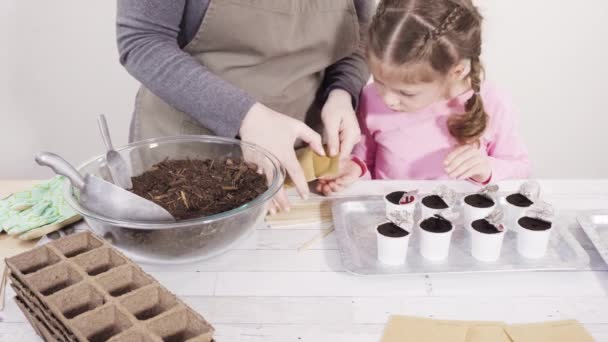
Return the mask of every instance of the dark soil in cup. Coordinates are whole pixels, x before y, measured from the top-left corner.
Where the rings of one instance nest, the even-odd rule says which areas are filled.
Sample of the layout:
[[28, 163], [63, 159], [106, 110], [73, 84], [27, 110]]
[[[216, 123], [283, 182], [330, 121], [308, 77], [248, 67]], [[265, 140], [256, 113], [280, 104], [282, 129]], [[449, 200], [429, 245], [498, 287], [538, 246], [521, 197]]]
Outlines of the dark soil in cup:
[[495, 203], [492, 199], [487, 197], [480, 194], [471, 194], [473, 195], [466, 196], [464, 200], [468, 205], [478, 208], [488, 208], [492, 207]]
[[427, 196], [422, 199], [422, 204], [429, 208], [441, 210], [442, 209], [447, 209], [448, 207], [447, 203], [439, 196], [437, 195], [429, 195], [431, 196]]
[[136, 194], [158, 204], [167, 210], [178, 220], [190, 219], [213, 215], [239, 207], [253, 200], [266, 191], [268, 187], [266, 177], [258, 173], [255, 165], [246, 163], [242, 160], [227, 159], [223, 160], [166, 160], [155, 165], [151, 169], [136, 177], [132, 178], [133, 187], [131, 191]]
[[406, 193], [403, 191], [394, 191], [396, 192], [392, 192], [386, 195], [386, 199], [390, 202], [397, 205], [399, 204], [400, 200], [403, 196]]
[[390, 237], [396, 238], [405, 237], [410, 234], [409, 233], [409, 232], [399, 227], [393, 223], [392, 222], [388, 222], [378, 226], [377, 229], [379, 233], [385, 236]]
[[524, 208], [526, 207], [530, 207], [533, 203], [532, 201], [525, 196], [519, 193], [515, 193], [517, 194], [512, 194], [506, 197], [507, 202], [515, 206]]
[[450, 231], [453, 227], [452, 223], [445, 219], [440, 217], [434, 216], [436, 217], [431, 217], [424, 220], [420, 223], [420, 227], [424, 230], [433, 233], [445, 233]]
[[477, 220], [472, 223], [472, 228], [481, 233], [488, 234], [496, 234], [501, 233], [501, 231], [497, 229], [497, 227], [493, 225], [484, 219], [481, 220]]
[[549, 229], [552, 227], [552, 223], [540, 219], [529, 217], [521, 217], [518, 222], [520, 226], [526, 229], [534, 231], [544, 231]]

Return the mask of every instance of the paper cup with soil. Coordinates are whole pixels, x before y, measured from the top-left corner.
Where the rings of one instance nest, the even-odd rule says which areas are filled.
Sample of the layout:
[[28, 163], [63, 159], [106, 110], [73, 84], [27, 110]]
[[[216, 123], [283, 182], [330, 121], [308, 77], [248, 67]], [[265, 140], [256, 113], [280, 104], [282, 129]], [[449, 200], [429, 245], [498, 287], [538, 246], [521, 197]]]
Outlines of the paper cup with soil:
[[376, 227], [377, 245], [377, 258], [382, 264], [398, 266], [405, 263], [407, 255], [410, 237], [411, 233], [392, 222], [388, 221], [380, 224]]
[[418, 202], [418, 190], [412, 191], [398, 191], [392, 192], [384, 196], [384, 200], [386, 208], [386, 216], [389, 217], [403, 213], [407, 213], [413, 216], [415, 211], [417, 200]]
[[497, 209], [485, 218], [476, 220], [470, 223], [471, 241], [471, 255], [477, 260], [485, 262], [493, 262], [499, 259], [505, 234], [504, 219], [504, 214], [501, 209]]
[[496, 195], [499, 189], [497, 185], [490, 185], [481, 189], [476, 193], [466, 196], [463, 200], [463, 216], [465, 227], [469, 230], [471, 222], [483, 219], [489, 216], [497, 207], [496, 200]]
[[422, 198], [420, 206], [421, 208], [421, 215], [422, 219], [432, 217], [439, 214], [444, 211], [452, 208], [456, 201], [456, 193], [451, 189], [444, 185], [442, 185], [434, 190], [433, 193]]
[[504, 198], [503, 207], [505, 214], [505, 221], [512, 227], [516, 227], [518, 221], [523, 215], [527, 208], [531, 207], [535, 203], [537, 202], [540, 196], [540, 186], [538, 182], [534, 181], [530, 181], [521, 185], [520, 189], [517, 192], [510, 194]]
[[547, 248], [553, 228], [553, 222], [555, 215], [553, 207], [546, 203], [541, 202], [534, 205], [517, 221], [518, 225], [517, 242], [517, 249], [519, 254], [524, 257], [534, 259], [542, 258], [546, 254]]
[[430, 217], [423, 218], [419, 224], [420, 244], [420, 252], [423, 257], [432, 261], [440, 261], [444, 260], [448, 257], [452, 235], [454, 228], [454, 222], [458, 215], [450, 210], [446, 210]]

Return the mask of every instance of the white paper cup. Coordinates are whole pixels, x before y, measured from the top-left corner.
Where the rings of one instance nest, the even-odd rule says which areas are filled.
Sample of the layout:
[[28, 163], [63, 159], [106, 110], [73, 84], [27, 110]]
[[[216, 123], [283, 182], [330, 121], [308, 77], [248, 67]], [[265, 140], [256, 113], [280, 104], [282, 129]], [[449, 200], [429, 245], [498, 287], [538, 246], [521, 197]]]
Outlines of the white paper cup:
[[546, 230], [540, 230], [538, 231], [532, 230], [522, 227], [518, 219], [517, 228], [517, 249], [519, 254], [524, 257], [533, 259], [542, 258], [546, 253], [551, 233], [553, 229], [553, 226]]
[[444, 260], [448, 257], [452, 234], [454, 230], [454, 227], [447, 232], [443, 232], [439, 233], [435, 232], [430, 232], [419, 226], [420, 242], [420, 252], [423, 257], [429, 260], [436, 261], [440, 261]]
[[471, 254], [476, 259], [485, 262], [492, 262], [498, 260], [500, 255], [505, 233], [505, 231], [493, 234], [482, 233], [474, 229], [470, 223], [469, 226], [469, 230], [471, 233]]
[[407, 212], [413, 216], [415, 212], [416, 204], [418, 202], [416, 198], [412, 203], [399, 205], [400, 204], [395, 204], [389, 201], [385, 195], [384, 200], [386, 207], [386, 214], [388, 218], [391, 214], [392, 214], [404, 212]]
[[465, 226], [470, 232], [471, 228], [471, 223], [477, 220], [483, 219], [489, 216], [496, 208], [496, 202], [495, 200], [493, 206], [486, 208], [480, 208], [472, 206], [467, 203], [463, 199], [462, 203], [463, 213], [463, 218]]
[[404, 264], [407, 256], [409, 241], [411, 234], [408, 232], [407, 236], [399, 237], [393, 237], [384, 235], [380, 233], [378, 227], [376, 228], [377, 244], [377, 256], [379, 261], [384, 264], [391, 265], [400, 265]]
[[446, 210], [451, 210], [451, 208], [441, 209], [435, 209], [428, 207], [421, 203], [420, 205], [421, 211], [421, 218], [423, 219], [435, 216]]

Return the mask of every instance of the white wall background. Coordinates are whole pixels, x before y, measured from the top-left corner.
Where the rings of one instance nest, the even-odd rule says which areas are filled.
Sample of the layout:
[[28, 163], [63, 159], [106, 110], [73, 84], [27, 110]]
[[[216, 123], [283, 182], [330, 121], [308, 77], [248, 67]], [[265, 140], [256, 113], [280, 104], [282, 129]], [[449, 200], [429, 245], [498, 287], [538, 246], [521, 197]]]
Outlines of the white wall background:
[[[115, 42], [115, 1], [81, 1], [73, 0], [39, 1], [2, 0], [0, 7], [0, 178], [37, 178], [51, 176], [50, 172], [34, 164], [33, 157], [40, 150], [55, 151], [76, 164], [104, 151], [95, 122], [97, 113], [106, 113], [117, 146], [126, 143], [130, 116], [137, 84], [118, 63]], [[486, 18], [484, 57], [489, 79], [511, 92], [521, 114], [521, 130], [528, 144], [538, 178], [608, 178], [608, 153], [604, 152], [608, 127], [608, 86], [608, 0], [559, 1], [549, 0], [478, 0]]]

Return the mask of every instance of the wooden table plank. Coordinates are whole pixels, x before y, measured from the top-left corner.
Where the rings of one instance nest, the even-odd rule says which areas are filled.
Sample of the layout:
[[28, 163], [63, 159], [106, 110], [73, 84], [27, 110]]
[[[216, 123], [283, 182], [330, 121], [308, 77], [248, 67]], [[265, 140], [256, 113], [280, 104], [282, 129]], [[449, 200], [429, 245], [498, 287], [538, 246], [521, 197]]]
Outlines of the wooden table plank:
[[[378, 341], [384, 328], [384, 324], [333, 325], [329, 324], [319, 325], [288, 325], [268, 324], [264, 325], [248, 324], [215, 324], [216, 332], [215, 336], [218, 341], [243, 342], [363, 342]], [[28, 323], [2, 323], [0, 327], [0, 341], [7, 342], [18, 341], [23, 342], [40, 340]], [[608, 324], [586, 324], [585, 327], [596, 341], [608, 341]]]

